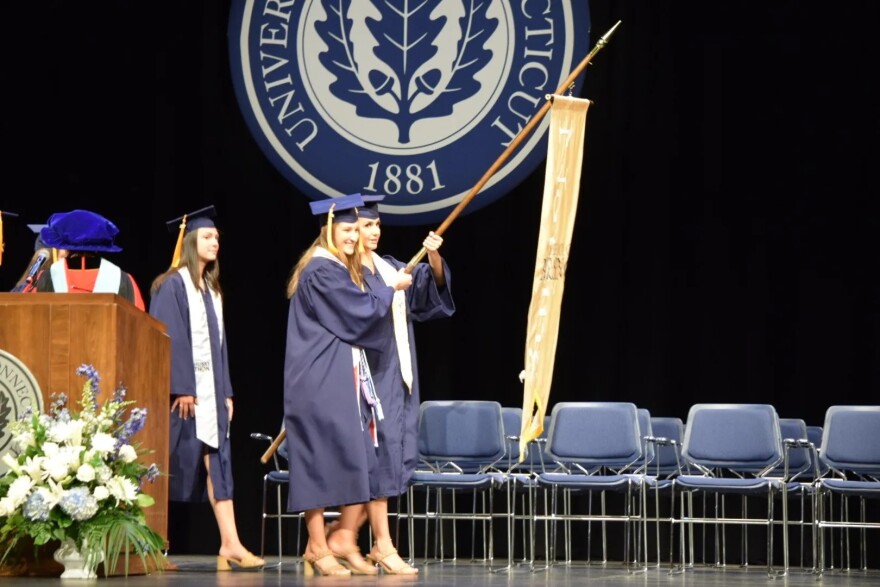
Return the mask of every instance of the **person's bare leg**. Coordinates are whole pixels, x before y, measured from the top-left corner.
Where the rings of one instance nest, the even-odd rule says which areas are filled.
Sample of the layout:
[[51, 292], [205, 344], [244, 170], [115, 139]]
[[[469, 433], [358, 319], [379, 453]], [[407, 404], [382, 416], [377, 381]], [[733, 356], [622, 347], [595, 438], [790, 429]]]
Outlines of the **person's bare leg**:
[[219, 553], [220, 557], [238, 562], [244, 566], [259, 566], [265, 564], [264, 560], [254, 555], [244, 547], [239, 538], [235, 520], [233, 500], [229, 499], [218, 500], [215, 498], [213, 485], [210, 474], [210, 459], [206, 453], [204, 460], [207, 473], [207, 489], [209, 500], [215, 515], [220, 535], [221, 543]]
[[370, 552], [369, 558], [382, 566], [386, 573], [393, 574], [413, 574], [418, 573], [418, 569], [409, 565], [398, 555], [391, 536], [388, 515], [388, 498], [380, 498], [367, 503], [368, 516], [374, 537], [374, 544]]
[[[356, 525], [356, 533], [359, 534], [360, 530], [367, 521], [368, 519], [367, 510], [365, 505], [361, 506]], [[326, 523], [325, 521], [325, 532], [327, 536], [333, 533], [336, 529], [340, 527], [340, 521], [338, 518]]]
[[327, 536], [327, 544], [338, 560], [350, 569], [354, 574], [377, 574], [376, 568], [365, 560], [361, 554], [357, 543], [359, 527], [366, 515], [366, 509], [363, 503], [341, 506], [338, 520], [331, 532]]
[[308, 535], [308, 541], [304, 555], [305, 564], [304, 573], [307, 577], [313, 575], [315, 566], [321, 575], [349, 575], [349, 571], [341, 566], [332, 555], [328, 546], [326, 539], [324, 525], [324, 508], [317, 508], [304, 511], [304, 517]]

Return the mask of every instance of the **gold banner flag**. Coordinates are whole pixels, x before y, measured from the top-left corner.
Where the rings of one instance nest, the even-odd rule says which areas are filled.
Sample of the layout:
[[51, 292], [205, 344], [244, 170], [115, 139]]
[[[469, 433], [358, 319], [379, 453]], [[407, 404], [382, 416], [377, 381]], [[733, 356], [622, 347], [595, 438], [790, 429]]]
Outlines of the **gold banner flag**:
[[550, 122], [543, 202], [535, 270], [528, 320], [525, 358], [523, 412], [520, 440], [520, 463], [525, 459], [527, 444], [541, 435], [551, 386], [557, 342], [566, 269], [577, 207], [582, 164], [587, 111], [591, 101], [556, 95], [550, 110]]

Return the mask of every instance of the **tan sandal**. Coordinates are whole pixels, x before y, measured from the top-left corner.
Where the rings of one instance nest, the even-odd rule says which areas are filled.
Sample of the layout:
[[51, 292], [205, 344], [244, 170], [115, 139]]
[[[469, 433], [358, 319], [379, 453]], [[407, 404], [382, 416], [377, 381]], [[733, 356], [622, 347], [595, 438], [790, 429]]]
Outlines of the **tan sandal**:
[[217, 571], [230, 571], [234, 567], [244, 569], [259, 569], [266, 565], [265, 560], [246, 550], [246, 555], [240, 559], [230, 557], [226, 557], [218, 555], [217, 560]]
[[356, 533], [347, 529], [335, 527], [327, 534], [328, 546], [333, 555], [339, 563], [349, 569], [353, 575], [378, 575], [378, 570], [374, 565], [369, 563], [361, 554], [360, 550], [356, 544], [352, 544], [344, 547], [344, 550], [335, 550], [329, 543], [331, 534], [347, 532], [352, 536], [351, 542], [356, 542]]
[[351, 576], [351, 571], [339, 564], [331, 551], [327, 550], [317, 555], [306, 552], [303, 556], [304, 564], [304, 577], [311, 577], [316, 573], [321, 576]]
[[[375, 545], [370, 553], [366, 556], [366, 560], [380, 566], [385, 574], [402, 575], [412, 575], [417, 574], [419, 570], [405, 562], [398, 554], [396, 548], [393, 547], [381, 553]], [[391, 566], [395, 558], [398, 563]], [[387, 560], [391, 557], [391, 561]]]

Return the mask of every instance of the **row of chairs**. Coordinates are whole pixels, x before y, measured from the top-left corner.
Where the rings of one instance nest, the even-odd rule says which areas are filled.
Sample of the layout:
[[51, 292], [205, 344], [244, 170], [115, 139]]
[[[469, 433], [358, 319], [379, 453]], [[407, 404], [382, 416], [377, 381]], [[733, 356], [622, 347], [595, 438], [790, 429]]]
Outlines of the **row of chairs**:
[[[653, 564], [661, 567], [661, 542], [668, 540], [670, 569], [678, 572], [696, 565], [696, 549], [702, 549], [700, 562], [718, 565], [727, 563], [727, 527], [739, 528], [741, 564], [748, 565], [750, 527], [764, 527], [768, 573], [774, 573], [774, 536], [782, 533], [782, 575], [789, 570], [789, 529], [799, 530], [801, 567], [805, 567], [805, 535], [811, 546], [810, 568], [818, 573], [835, 566], [833, 554], [839, 552], [839, 565], [849, 568], [849, 529], [859, 529], [860, 568], [868, 568], [865, 530], [880, 528], [880, 523], [869, 522], [864, 500], [880, 495], [880, 406], [834, 406], [828, 409], [824, 426], [808, 428], [802, 420], [780, 419], [770, 404], [698, 404], [691, 407], [686, 424], [678, 418], [652, 417], [648, 411], [626, 402], [561, 402], [554, 406], [541, 437], [528, 445], [525, 462], [518, 463], [521, 410], [490, 401], [423, 401], [420, 416], [419, 452], [423, 466], [415, 473], [405, 499], [398, 500], [397, 524], [406, 523], [409, 559], [415, 559], [417, 537], [424, 543], [424, 558], [429, 561], [429, 544], [434, 548], [433, 560], [455, 560], [459, 543], [470, 543], [473, 560], [481, 543], [480, 561], [494, 561], [496, 519], [505, 521], [507, 565], [497, 570], [538, 569], [575, 562], [575, 547], [586, 547], [586, 562], [591, 562], [593, 527], [600, 528], [601, 562], [609, 562], [608, 525], [618, 523], [623, 533], [621, 562], [632, 571], [649, 567], [649, 540], [655, 543]], [[264, 476], [263, 537], [268, 519], [277, 521], [278, 553], [282, 552], [281, 520], [297, 516], [284, 513], [281, 492], [286, 483], [285, 464], [280, 461]], [[471, 536], [459, 535], [459, 524], [467, 520]], [[850, 498], [858, 499], [858, 515], [850, 516]], [[800, 504], [800, 516], [790, 516], [789, 502]], [[545, 565], [537, 566], [541, 534]], [[559, 539], [565, 551], [561, 561], [556, 553]], [[276, 489], [274, 513], [268, 490]], [[416, 536], [416, 523], [423, 523], [423, 534]], [[505, 497], [503, 507], [496, 507], [498, 495]], [[514, 550], [521, 546], [521, 559], [515, 560]], [[516, 532], [521, 532], [521, 544], [515, 544]], [[679, 545], [677, 563], [673, 544]], [[707, 548], [715, 555], [710, 563]]]
[[[586, 522], [587, 553], [593, 524], [601, 526], [602, 562], [608, 562], [606, 524], [621, 522], [623, 533], [623, 563], [632, 570], [648, 568], [649, 523], [656, 546], [656, 565], [660, 564], [661, 525], [669, 528], [669, 566], [678, 572], [696, 564], [695, 548], [713, 549], [715, 565], [727, 564], [727, 527], [740, 530], [741, 564], [748, 565], [750, 527], [764, 527], [768, 573], [783, 574], [789, 570], [789, 528], [799, 528], [802, 566], [805, 534], [811, 536], [812, 560], [809, 568], [819, 573], [826, 569], [825, 552], [833, 552], [825, 537], [831, 529], [839, 529], [840, 544], [849, 539], [848, 529], [861, 529], [860, 568], [867, 569], [864, 530], [880, 526], [866, 520], [864, 499], [880, 496], [880, 407], [838, 405], [828, 409], [824, 428], [809, 430], [802, 420], [780, 419], [772, 406], [764, 404], [696, 404], [689, 412], [687, 425], [677, 418], [657, 418], [626, 402], [562, 402], [553, 407], [544, 438], [531, 445], [526, 463], [513, 462], [519, 452], [515, 434], [504, 434], [504, 429], [519, 431], [514, 408], [503, 408], [495, 401], [424, 402], [419, 446], [426, 468], [414, 477], [406, 506], [398, 514], [408, 521], [411, 558], [414, 552], [414, 521], [424, 519], [426, 556], [429, 541], [428, 522], [435, 521], [433, 540], [440, 545], [439, 560], [445, 559], [442, 521], [471, 520], [471, 544], [476, 543], [476, 523], [482, 527], [483, 560], [493, 560], [493, 521], [500, 516], [506, 518], [508, 565], [503, 569], [513, 569], [514, 528], [522, 522], [524, 561], [534, 566], [538, 531], [543, 528], [546, 565], [555, 564], [557, 528], [562, 527], [563, 563], [572, 564], [573, 524]], [[456, 494], [468, 490], [473, 500], [467, 513], [454, 511]], [[780, 530], [782, 539], [782, 571], [775, 571], [774, 538]], [[414, 506], [418, 491], [435, 498], [417, 512]], [[493, 498], [500, 489], [506, 493], [506, 507], [496, 513]], [[618, 511], [609, 514], [607, 499], [612, 494], [622, 495]], [[799, 498], [801, 517], [790, 517], [789, 501]], [[859, 499], [859, 516], [849, 516], [848, 499]], [[832, 498], [839, 497], [840, 514], [832, 518]], [[675, 528], [678, 532], [679, 560], [674, 564]], [[594, 496], [598, 502], [598, 512], [592, 512]], [[841, 565], [848, 549], [840, 548]], [[453, 525], [453, 549], [458, 542]], [[443, 502], [444, 491], [452, 497]]]

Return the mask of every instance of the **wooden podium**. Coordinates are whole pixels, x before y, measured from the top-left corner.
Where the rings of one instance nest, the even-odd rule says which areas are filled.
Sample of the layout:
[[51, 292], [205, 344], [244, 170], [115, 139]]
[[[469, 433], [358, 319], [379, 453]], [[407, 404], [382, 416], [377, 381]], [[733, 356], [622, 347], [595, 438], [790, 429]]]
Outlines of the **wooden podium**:
[[[167, 546], [170, 382], [170, 341], [164, 324], [116, 294], [29, 293], [25, 294], [0, 293], [0, 348], [18, 359], [30, 370], [41, 389], [45, 406], [49, 406], [51, 393], [68, 393], [70, 407], [75, 407], [80, 398], [85, 379], [74, 372], [81, 364], [89, 364], [95, 367], [100, 377], [99, 404], [110, 397], [120, 384], [127, 388], [126, 399], [136, 401], [135, 407], [148, 409], [145, 427], [133, 438], [145, 448], [154, 451], [141, 459], [147, 464], [156, 463], [162, 473], [153, 483], [145, 482], [142, 489], [155, 499], [155, 505], [145, 509], [147, 524], [165, 539]], [[133, 562], [141, 563], [135, 555]]]

